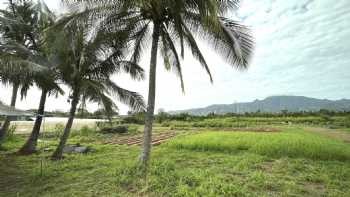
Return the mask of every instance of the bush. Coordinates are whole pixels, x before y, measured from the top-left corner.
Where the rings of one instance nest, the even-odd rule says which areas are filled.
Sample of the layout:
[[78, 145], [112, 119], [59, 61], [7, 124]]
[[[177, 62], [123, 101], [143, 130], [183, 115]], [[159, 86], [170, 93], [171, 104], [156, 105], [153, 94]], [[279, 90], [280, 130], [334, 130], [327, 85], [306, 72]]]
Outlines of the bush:
[[128, 127], [128, 133], [138, 133], [139, 127], [139, 125], [130, 125], [126, 126]]
[[161, 127], [170, 127], [171, 126], [169, 121], [164, 121], [166, 122], [161, 123]]
[[16, 134], [14, 134], [17, 128], [17, 126], [15, 125], [11, 125], [9, 128], [7, 133], [6, 136], [7, 139], [10, 140], [14, 139], [15, 135]]
[[162, 124], [163, 122], [168, 120], [170, 116], [171, 115], [165, 112], [161, 112], [159, 113], [155, 116], [155, 122]]
[[350, 116], [348, 116], [346, 117], [344, 123], [345, 121], [345, 127], [350, 128]]
[[108, 126], [100, 128], [100, 132], [106, 134], [118, 134], [127, 133], [128, 131], [129, 130], [127, 125], [121, 125], [117, 126]]
[[123, 118], [121, 122], [124, 124], [144, 124], [145, 120], [145, 118], [144, 120], [145, 114], [143, 113], [135, 113], [137, 114], [133, 114], [127, 117]]
[[65, 126], [61, 123], [57, 123], [59, 124], [56, 124], [52, 130], [48, 133], [44, 132], [46, 133], [41, 132], [41, 134], [39, 135], [51, 138], [59, 138], [63, 133]]
[[86, 137], [96, 134], [96, 128], [94, 129], [95, 128], [91, 128], [87, 126], [83, 126], [80, 130], [76, 130], [72, 132], [71, 136], [73, 137], [76, 136], [84, 136]]
[[138, 125], [133, 125], [131, 126], [127, 125], [123, 125], [119, 123], [121, 122], [112, 121], [114, 122], [100, 122], [97, 126], [99, 129], [101, 133], [107, 134], [109, 133], [114, 134], [132, 132], [137, 132], [138, 128]]

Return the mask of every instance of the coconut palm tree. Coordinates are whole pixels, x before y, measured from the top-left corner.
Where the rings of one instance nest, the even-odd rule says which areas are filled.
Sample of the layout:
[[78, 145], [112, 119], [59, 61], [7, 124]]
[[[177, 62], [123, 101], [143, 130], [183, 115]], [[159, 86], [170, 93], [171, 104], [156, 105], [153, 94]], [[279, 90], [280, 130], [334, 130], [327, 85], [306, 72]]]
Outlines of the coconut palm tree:
[[[35, 39], [32, 34], [35, 30], [37, 26], [41, 21], [42, 17], [37, 17], [40, 15], [33, 15], [33, 9], [36, 8], [31, 1], [15, 1], [9, 0], [9, 7], [5, 10], [0, 10], [0, 28], [1, 66], [0, 80], [3, 85], [12, 85], [12, 93], [10, 106], [15, 107], [16, 102], [19, 89], [21, 89], [21, 94], [22, 98], [25, 96], [29, 88], [34, 83], [30, 77], [32, 72], [33, 66], [31, 62], [26, 60], [28, 53], [22, 53], [24, 49], [33, 50], [37, 44]], [[7, 116], [0, 131], [0, 141], [3, 141], [10, 124], [10, 120]], [[21, 51], [15, 51], [19, 49]]]
[[111, 97], [116, 97], [122, 102], [128, 105], [133, 109], [139, 111], [144, 111], [145, 105], [142, 96], [137, 93], [122, 88], [112, 81], [110, 77], [115, 74], [122, 72], [126, 72], [134, 79], [140, 80], [144, 78], [144, 72], [142, 68], [130, 61], [124, 61], [125, 50], [127, 43], [127, 32], [114, 32], [98, 31], [93, 34], [89, 25], [73, 24], [69, 23], [73, 28], [61, 28], [60, 25], [67, 26], [66, 22], [70, 16], [61, 19], [55, 29], [64, 29], [60, 34], [56, 34], [52, 40], [53, 46], [52, 53], [57, 54], [60, 61], [58, 67], [63, 82], [71, 88], [70, 99], [70, 105], [71, 105], [68, 122], [66, 124], [63, 135], [61, 136], [59, 144], [52, 156], [53, 160], [62, 159], [63, 153], [63, 149], [68, 139], [75, 115], [78, 103], [82, 98], [88, 102], [96, 102], [103, 106], [107, 114], [112, 114], [117, 107]]
[[[27, 90], [34, 82], [42, 91], [37, 115], [32, 132], [25, 145], [18, 151], [23, 154], [29, 154], [35, 152], [40, 130], [47, 95], [55, 94], [63, 92], [57, 84], [57, 76], [54, 71], [54, 63], [50, 61], [50, 54], [47, 54], [43, 40], [44, 35], [45, 37], [45, 29], [54, 24], [55, 16], [41, 0], [35, 3], [31, 1], [24, 1], [22, 6], [10, 2], [12, 12], [7, 12], [6, 10], [2, 10], [3, 15], [1, 18], [1, 28], [5, 31], [5, 35], [10, 35], [5, 37], [6, 42], [0, 46], [0, 50], [1, 54], [0, 59], [9, 62], [0, 68], [0, 75], [3, 76], [2, 83], [14, 81], [15, 86], [14, 87], [13, 99], [16, 99], [16, 92], [17, 84], [20, 84], [18, 79], [23, 78], [27, 79], [24, 86]], [[25, 45], [13, 36], [11, 34], [16, 35], [17, 31], [21, 31], [28, 39], [24, 39]], [[11, 13], [17, 13], [14, 15]], [[8, 127], [6, 124], [4, 127]]]
[[196, 37], [207, 43], [230, 64], [236, 68], [245, 69], [247, 68], [252, 53], [253, 43], [249, 30], [238, 22], [230, 19], [226, 17], [229, 12], [234, 12], [238, 7], [239, 0], [137, 0], [133, 1], [123, 0], [113, 0], [109, 1], [95, 0], [65, 0], [71, 4], [78, 4], [85, 9], [75, 16], [74, 20], [84, 20], [89, 19], [99, 24], [101, 28], [108, 29], [113, 29], [122, 26], [127, 26], [133, 39], [134, 48], [131, 59], [134, 63], [138, 63], [146, 45], [151, 41], [151, 51], [148, 100], [147, 110], [145, 121], [143, 150], [140, 159], [146, 170], [149, 161], [151, 148], [152, 127], [154, 118], [155, 97], [156, 87], [156, 79], [157, 57], [159, 49], [163, 58], [165, 67], [169, 70], [174, 70], [180, 78], [182, 88], [184, 91], [184, 85], [182, 77], [181, 60], [184, 56], [186, 46], [191, 51], [193, 56], [198, 60], [209, 75], [211, 82], [212, 78], [209, 67], [197, 43]]
[[56, 16], [54, 15], [43, 1], [39, 1], [31, 6], [32, 17], [37, 20], [35, 28], [35, 32], [31, 32], [32, 38], [36, 41], [36, 45], [33, 47], [34, 55], [29, 59], [33, 62], [45, 68], [40, 71], [35, 73], [33, 79], [36, 85], [41, 91], [41, 95], [37, 112], [37, 115], [31, 134], [25, 143], [18, 152], [18, 153], [26, 155], [36, 152], [36, 147], [40, 132], [42, 122], [44, 115], [46, 101], [47, 97], [53, 95], [58, 96], [58, 94], [63, 94], [63, 91], [58, 84], [59, 78], [56, 68], [56, 57], [54, 54], [50, 54], [48, 48], [51, 43], [45, 42], [46, 30], [55, 24]]
[[31, 154], [36, 152], [36, 148], [44, 115], [46, 101], [47, 97], [52, 95], [57, 97], [60, 94], [64, 94], [63, 90], [59, 87], [59, 74], [56, 69], [55, 60], [43, 51], [36, 56], [37, 57], [30, 60], [40, 66], [44, 68], [33, 73], [31, 77], [36, 86], [41, 90], [41, 94], [38, 107], [37, 114], [32, 131], [25, 144], [21, 148], [18, 153], [25, 155]]
[[[23, 31], [19, 31], [18, 26], [11, 23], [12, 19], [15, 19], [18, 15], [18, 9], [20, 6], [16, 5], [11, 1], [13, 0], [9, 0], [9, 5], [7, 9], [9, 11], [3, 10], [0, 11], [1, 15], [0, 20], [1, 18], [0, 29], [1, 41], [2, 43], [8, 40], [9, 39], [14, 40], [20, 43], [25, 43], [25, 37], [23, 33]], [[10, 75], [6, 76], [2, 75], [0, 78], [1, 79], [1, 83], [5, 85], [12, 85], [12, 93], [10, 105], [11, 107], [15, 107], [18, 91], [20, 87], [22, 81], [18, 80], [20, 78], [14, 74]], [[4, 139], [6, 135], [6, 133], [10, 125], [10, 120], [7, 116], [1, 128], [0, 129], [0, 144]], [[4, 21], [7, 24], [11, 24], [11, 26], [4, 25]], [[2, 60], [2, 67], [5, 63], [4, 59]], [[10, 20], [3, 19], [5, 18], [5, 17], [10, 19]], [[22, 6], [25, 7], [24, 3]]]

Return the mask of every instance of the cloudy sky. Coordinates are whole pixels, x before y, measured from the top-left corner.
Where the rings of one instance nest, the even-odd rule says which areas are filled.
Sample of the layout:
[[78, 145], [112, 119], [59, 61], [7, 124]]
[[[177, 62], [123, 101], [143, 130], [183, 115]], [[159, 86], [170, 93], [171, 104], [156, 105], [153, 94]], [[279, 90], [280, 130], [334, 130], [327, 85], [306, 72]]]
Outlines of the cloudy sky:
[[[260, 99], [273, 95], [299, 95], [320, 98], [335, 99], [350, 98], [350, 0], [295, 0], [291, 1], [281, 0], [243, 0], [241, 7], [236, 16], [253, 30], [256, 41], [256, 48], [254, 58], [249, 70], [245, 71], [239, 71], [234, 69], [226, 63], [203, 43], [200, 45], [211, 68], [214, 78], [214, 84], [210, 83], [207, 75], [198, 63], [192, 59], [188, 52], [183, 63], [186, 94], [181, 93], [179, 81], [173, 73], [166, 72], [160, 65], [158, 69], [156, 108], [162, 108], [169, 110], [184, 109], [198, 107], [202, 107], [213, 104], [223, 104]], [[119, 75], [113, 78], [119, 85], [141, 93], [147, 98], [147, 81], [139, 82], [133, 82], [127, 76]], [[24, 109], [37, 107], [40, 94], [38, 90], [34, 89], [29, 92], [27, 99], [18, 103], [18, 107]], [[50, 110], [58, 109], [66, 110], [70, 107], [66, 101], [66, 97], [50, 98], [46, 107]], [[11, 90], [7, 87], [0, 87], [0, 99], [5, 102], [9, 102]], [[59, 0], [45, 0], [53, 10], [59, 10]], [[145, 59], [141, 65], [148, 68], [148, 60], [149, 54], [145, 54]], [[128, 109], [119, 103], [121, 111], [125, 113]], [[93, 110], [97, 107], [90, 104], [89, 109]]]

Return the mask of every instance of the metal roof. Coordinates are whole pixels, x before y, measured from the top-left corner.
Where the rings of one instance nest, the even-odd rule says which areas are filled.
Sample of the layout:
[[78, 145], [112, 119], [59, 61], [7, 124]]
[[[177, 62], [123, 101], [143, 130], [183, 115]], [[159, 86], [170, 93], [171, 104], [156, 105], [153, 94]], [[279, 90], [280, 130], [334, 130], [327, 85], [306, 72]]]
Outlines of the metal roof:
[[32, 113], [21, 110], [16, 109], [12, 107], [7, 106], [0, 103], [0, 116], [33, 116], [33, 114]]

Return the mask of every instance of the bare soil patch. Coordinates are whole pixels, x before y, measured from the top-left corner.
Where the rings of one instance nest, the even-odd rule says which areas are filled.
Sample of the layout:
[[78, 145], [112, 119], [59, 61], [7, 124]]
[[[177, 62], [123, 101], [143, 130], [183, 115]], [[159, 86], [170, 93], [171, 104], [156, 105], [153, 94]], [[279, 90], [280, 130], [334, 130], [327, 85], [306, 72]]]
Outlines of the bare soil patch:
[[[226, 132], [276, 132], [280, 132], [281, 130], [274, 128], [223, 128], [211, 129], [213, 128], [207, 129], [202, 128], [200, 129], [191, 130], [185, 131], [168, 131], [157, 133], [153, 133], [152, 140], [152, 145], [155, 146], [159, 145], [177, 136], [181, 135], [194, 134], [209, 130], [215, 132], [223, 131]], [[137, 135], [133, 136], [129, 136], [121, 137], [119, 136], [113, 137], [105, 141], [105, 144], [111, 144], [126, 145], [131, 146], [135, 145], [139, 146], [142, 145], [143, 141], [143, 136], [141, 135]]]
[[[107, 144], [111, 144], [126, 145], [130, 146], [137, 145], [139, 146], [142, 145], [143, 141], [143, 136], [141, 135], [137, 135], [139, 136], [125, 137], [118, 137], [110, 139], [104, 143]], [[166, 132], [158, 133], [154, 133], [152, 137], [152, 145], [155, 146], [159, 145], [165, 142], [178, 135], [180, 133], [175, 132], [171, 131], [173, 132]]]
[[325, 128], [316, 128], [309, 127], [305, 128], [305, 131], [316, 133], [329, 137], [335, 139], [342, 141], [346, 143], [350, 143], [350, 133], [342, 130], [337, 130]]
[[304, 184], [304, 187], [307, 192], [313, 196], [324, 196], [326, 191], [326, 186], [322, 183], [308, 182]]

